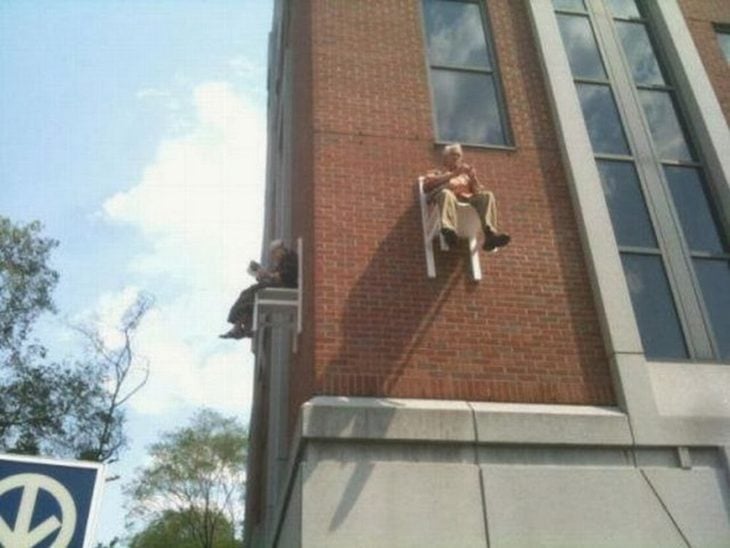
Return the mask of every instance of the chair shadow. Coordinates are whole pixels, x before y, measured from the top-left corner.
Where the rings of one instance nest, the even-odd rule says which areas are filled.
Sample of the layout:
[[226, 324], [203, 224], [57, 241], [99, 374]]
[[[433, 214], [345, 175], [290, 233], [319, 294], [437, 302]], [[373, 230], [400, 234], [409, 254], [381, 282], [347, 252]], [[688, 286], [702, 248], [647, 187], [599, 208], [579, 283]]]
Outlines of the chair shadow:
[[[379, 397], [393, 392], [404, 370], [413, 364], [413, 357], [456, 286], [461, 282], [473, 290], [479, 286], [471, 279], [471, 268], [466, 241], [457, 249], [447, 252], [435, 251], [437, 278], [427, 278], [425, 256], [422, 241], [422, 229], [420, 207], [415, 199], [411, 206], [404, 211], [380, 243], [365, 269], [358, 278], [347, 297], [341, 323], [341, 344], [335, 357], [329, 360], [321, 375], [349, 374], [353, 372], [372, 371], [377, 365], [377, 373], [362, 376], [351, 396], [368, 398], [376, 407], [366, 412], [359, 408], [351, 413], [339, 412], [334, 427], [340, 433], [347, 432], [348, 439], [383, 439], [388, 431], [394, 415], [402, 405], [391, 399]], [[358, 461], [344, 489], [342, 498], [330, 522], [330, 530], [337, 529], [345, 520], [356, 503], [374, 468], [374, 462], [365, 455], [364, 460]], [[332, 428], [332, 416], [327, 414], [328, 427]], [[312, 419], [317, 421], [315, 406]], [[343, 401], [350, 401], [350, 397], [343, 395]]]

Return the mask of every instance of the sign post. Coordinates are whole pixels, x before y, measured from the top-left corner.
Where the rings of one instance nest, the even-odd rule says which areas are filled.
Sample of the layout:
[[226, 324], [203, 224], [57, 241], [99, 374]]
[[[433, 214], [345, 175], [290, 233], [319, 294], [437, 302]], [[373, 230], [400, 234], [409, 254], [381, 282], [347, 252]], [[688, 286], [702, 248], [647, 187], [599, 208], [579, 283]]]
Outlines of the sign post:
[[0, 546], [10, 548], [90, 548], [93, 541], [94, 526], [101, 498], [104, 470], [103, 464], [80, 461], [64, 461], [42, 458], [11, 455], [0, 455]]

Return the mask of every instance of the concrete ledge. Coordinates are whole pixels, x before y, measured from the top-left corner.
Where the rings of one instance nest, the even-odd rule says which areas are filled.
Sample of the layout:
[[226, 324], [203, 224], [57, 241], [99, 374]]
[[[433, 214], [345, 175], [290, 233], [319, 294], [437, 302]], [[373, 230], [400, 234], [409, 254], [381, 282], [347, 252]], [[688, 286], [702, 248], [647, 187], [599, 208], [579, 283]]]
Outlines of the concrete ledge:
[[633, 441], [627, 416], [616, 409], [584, 406], [515, 404], [428, 400], [369, 398], [316, 397], [302, 406], [301, 438], [330, 439], [347, 439], [430, 442], [499, 443], [606, 445], [631, 445]]
[[301, 412], [301, 438], [325, 438], [395, 440], [412, 440], [442, 442], [464, 442], [473, 443], [475, 439], [474, 428], [471, 409], [465, 402], [429, 400], [372, 398], [356, 398], [319, 396], [303, 404]]
[[562, 444], [593, 445], [632, 445], [633, 441], [627, 415], [614, 408], [582, 406], [521, 404], [489, 403], [471, 403], [475, 416], [478, 443], [506, 443], [558, 445]]
[[[684, 520], [683, 531], [699, 541], [720, 539], [725, 546], [730, 523], [727, 519], [727, 466], [730, 459], [729, 447], [638, 446], [632, 438], [627, 416], [614, 408], [371, 398], [317, 397], [302, 405], [300, 427], [294, 434], [287, 485], [272, 523], [277, 539], [271, 546], [483, 546], [487, 543], [503, 546], [598, 546], [685, 546], [674, 523]], [[682, 463], [680, 448], [690, 456]], [[679, 419], [666, 420], [676, 428]]]
[[687, 446], [691, 447], [714, 446], [724, 446], [730, 444], [730, 421], [724, 418], [704, 418], [694, 419], [690, 418], [653, 416], [634, 422], [635, 444], [643, 446]]

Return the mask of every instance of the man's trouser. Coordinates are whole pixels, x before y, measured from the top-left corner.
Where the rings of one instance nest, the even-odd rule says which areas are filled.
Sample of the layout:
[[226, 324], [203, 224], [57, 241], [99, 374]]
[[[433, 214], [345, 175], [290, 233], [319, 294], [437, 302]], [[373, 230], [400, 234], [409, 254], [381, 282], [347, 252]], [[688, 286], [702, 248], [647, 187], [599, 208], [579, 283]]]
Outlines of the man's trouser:
[[492, 192], [488, 191], [482, 191], [473, 195], [468, 198], [457, 198], [455, 194], [449, 189], [443, 189], [436, 195], [435, 199], [440, 211], [441, 228], [457, 231], [457, 206], [459, 203], [471, 205], [476, 211], [479, 217], [483, 230], [490, 230], [496, 233], [497, 217], [496, 201]]

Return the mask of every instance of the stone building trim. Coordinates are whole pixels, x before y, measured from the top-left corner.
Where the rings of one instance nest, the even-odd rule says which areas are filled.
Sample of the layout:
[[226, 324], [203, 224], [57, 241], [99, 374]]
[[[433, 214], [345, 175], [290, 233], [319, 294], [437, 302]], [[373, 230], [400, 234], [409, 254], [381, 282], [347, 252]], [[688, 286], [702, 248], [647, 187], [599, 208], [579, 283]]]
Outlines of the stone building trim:
[[[636, 322], [597, 168], [551, 0], [525, 0], [531, 17], [536, 42], [559, 136], [563, 160], [572, 194], [583, 246], [591, 277], [620, 409], [627, 413], [636, 443], [648, 444], [724, 445], [730, 442], [730, 395], [730, 368], [723, 364], [687, 362], [667, 363], [647, 360], [644, 355]], [[727, 165], [730, 161], [730, 138], [726, 128], [721, 128], [724, 118], [676, 1], [652, 3], [652, 17], [660, 28], [662, 47], [671, 42], [672, 46], [666, 48], [667, 57], [679, 81], [683, 98], [690, 103], [692, 123], [700, 128], [698, 137], [713, 177], [723, 182], [720, 195], [727, 194]], [[676, 406], [677, 387], [692, 386], [695, 401]]]

